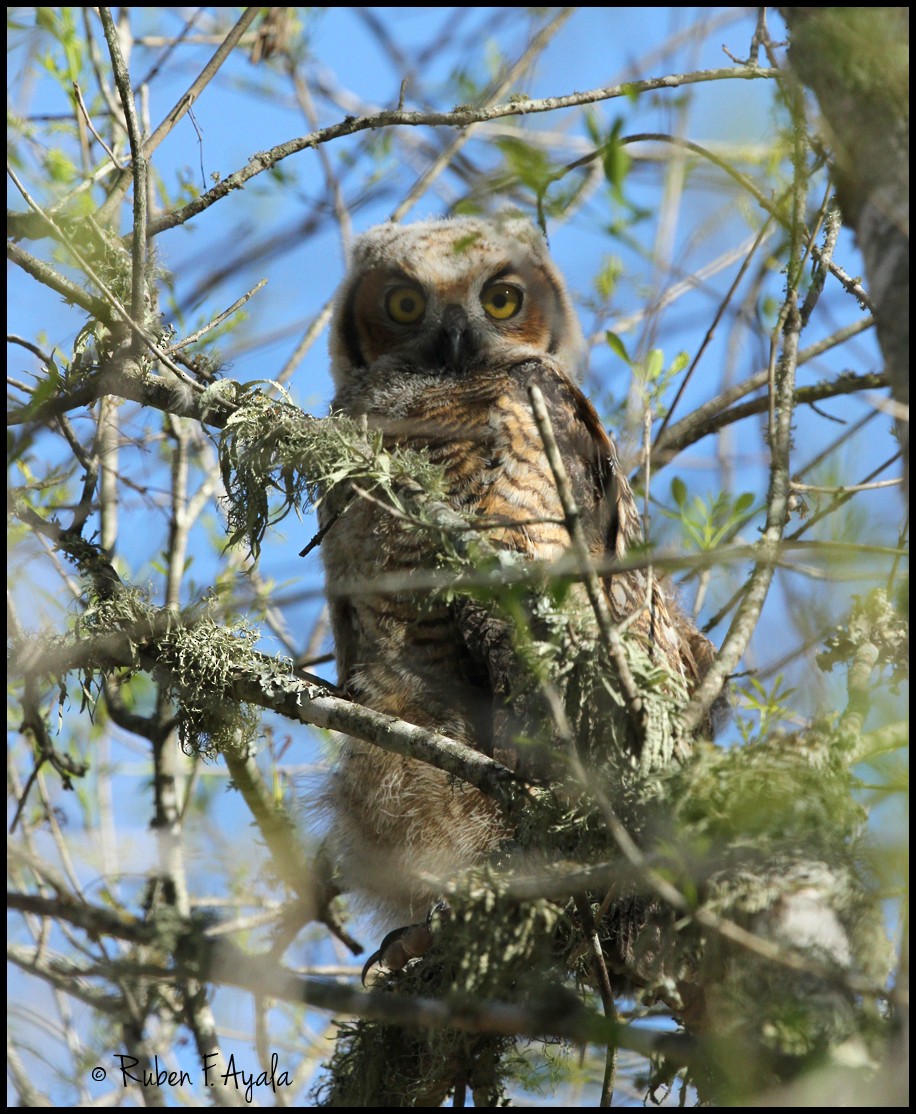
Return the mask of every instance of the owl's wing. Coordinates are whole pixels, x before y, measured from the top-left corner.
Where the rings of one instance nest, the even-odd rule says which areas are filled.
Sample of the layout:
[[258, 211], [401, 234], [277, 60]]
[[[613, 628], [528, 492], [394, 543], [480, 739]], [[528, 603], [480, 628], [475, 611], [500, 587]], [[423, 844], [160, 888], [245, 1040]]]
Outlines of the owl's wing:
[[[614, 571], [613, 563], [634, 554], [643, 543], [642, 522], [629, 483], [622, 471], [614, 442], [605, 430], [594, 407], [574, 382], [549, 363], [528, 363], [513, 413], [530, 413], [526, 385], [533, 381], [541, 388], [579, 512], [589, 550], [600, 573], [613, 621], [626, 624], [628, 631], [692, 690], [700, 681], [712, 659], [714, 648], [679, 607], [672, 582], [639, 568]], [[509, 739], [545, 714], [527, 676], [527, 666], [519, 660], [513, 628], [497, 606], [479, 599], [458, 598], [451, 610], [478, 673], [486, 676], [494, 698], [493, 756], [514, 766], [515, 750]], [[533, 416], [528, 424], [520, 420], [508, 438], [517, 459], [509, 461], [503, 471], [524, 487], [524, 511], [555, 523], [564, 517]], [[560, 539], [562, 548], [569, 544], [565, 528], [554, 526], [553, 536], [547, 527], [524, 530], [526, 543], [514, 545], [534, 559], [556, 556], [556, 545], [539, 550], [538, 539]], [[537, 773], [549, 755], [527, 756], [528, 773]], [[485, 513], [489, 504], [485, 496], [480, 507]], [[492, 487], [498, 498], [500, 479]]]
[[592, 501], [589, 490], [574, 491], [581, 510], [595, 518], [604, 532], [603, 543], [592, 547], [593, 556], [604, 571], [603, 582], [611, 613], [617, 623], [625, 622], [642, 636], [650, 653], [664, 658], [670, 671], [683, 677], [690, 691], [701, 681], [715, 655], [714, 647], [680, 606], [674, 586], [668, 578], [655, 574], [650, 579], [642, 569], [615, 572], [607, 566], [632, 555], [645, 545], [642, 522], [632, 490], [620, 465], [615, 444], [604, 428], [594, 407], [574, 383], [566, 381], [569, 403], [558, 413], [570, 415], [587, 438], [590, 446]]

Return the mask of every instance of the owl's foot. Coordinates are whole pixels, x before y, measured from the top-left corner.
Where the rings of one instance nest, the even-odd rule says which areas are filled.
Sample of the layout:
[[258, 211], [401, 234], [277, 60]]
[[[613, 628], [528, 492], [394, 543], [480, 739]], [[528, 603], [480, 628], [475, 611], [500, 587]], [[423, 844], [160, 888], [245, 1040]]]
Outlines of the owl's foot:
[[432, 926], [433, 919], [437, 916], [446, 914], [450, 911], [447, 902], [441, 898], [431, 908], [424, 922], [394, 929], [384, 937], [379, 947], [367, 960], [362, 970], [361, 979], [365, 987], [367, 975], [373, 966], [377, 964], [386, 968], [390, 971], [401, 971], [410, 960], [421, 957], [426, 954], [432, 944], [434, 936]]

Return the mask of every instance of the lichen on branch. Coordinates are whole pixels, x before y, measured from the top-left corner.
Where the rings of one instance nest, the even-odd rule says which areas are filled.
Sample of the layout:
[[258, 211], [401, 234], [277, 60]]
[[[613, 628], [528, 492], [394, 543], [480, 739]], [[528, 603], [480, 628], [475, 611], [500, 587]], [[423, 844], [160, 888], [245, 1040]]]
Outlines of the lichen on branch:
[[357, 421], [337, 415], [321, 420], [299, 411], [281, 388], [281, 399], [272, 398], [263, 390], [264, 382], [235, 385], [236, 409], [226, 422], [219, 443], [220, 468], [226, 492], [229, 545], [245, 542], [256, 560], [267, 529], [307, 505], [316, 506], [324, 493], [347, 481], [358, 481], [371, 492], [376, 491], [397, 509], [403, 509], [398, 485], [422, 490], [434, 498], [443, 495], [442, 470], [422, 454], [402, 447], [385, 448], [381, 431], [368, 430]]

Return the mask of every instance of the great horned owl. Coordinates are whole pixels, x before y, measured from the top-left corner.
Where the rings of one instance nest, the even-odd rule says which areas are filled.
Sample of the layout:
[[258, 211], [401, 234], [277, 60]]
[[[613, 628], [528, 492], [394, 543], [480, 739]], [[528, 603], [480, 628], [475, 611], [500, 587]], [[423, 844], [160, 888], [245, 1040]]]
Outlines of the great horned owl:
[[[358, 239], [335, 304], [330, 345], [336, 393], [331, 410], [365, 418], [393, 442], [424, 450], [445, 469], [452, 508], [502, 526], [486, 531], [490, 544], [545, 562], [561, 556], [570, 545], [562, 510], [530, 404], [527, 385], [537, 383], [545, 396], [593, 558], [621, 557], [640, 537], [640, 523], [629, 487], [618, 466], [615, 448], [577, 382], [584, 344], [568, 292], [539, 231], [525, 220], [464, 217], [374, 228]], [[409, 594], [341, 592], [340, 585], [368, 584], [383, 574], [403, 574], [436, 567], [429, 539], [371, 498], [335, 491], [336, 504], [347, 508], [330, 526], [323, 542], [340, 685], [349, 697], [369, 707], [438, 731], [492, 755], [493, 692], [487, 689], [487, 669], [448, 602]], [[483, 794], [431, 767], [349, 739], [328, 793], [333, 819], [331, 842], [347, 888], [365, 894], [379, 910], [403, 922], [420, 917], [434, 895], [418, 875], [447, 876], [486, 857], [510, 832], [496, 805]], [[665, 584], [656, 584], [651, 636], [656, 651], [690, 687], [703, 672], [710, 646], [670, 600]], [[646, 604], [646, 585], [641, 573], [607, 575], [604, 584], [613, 617], [621, 621]]]

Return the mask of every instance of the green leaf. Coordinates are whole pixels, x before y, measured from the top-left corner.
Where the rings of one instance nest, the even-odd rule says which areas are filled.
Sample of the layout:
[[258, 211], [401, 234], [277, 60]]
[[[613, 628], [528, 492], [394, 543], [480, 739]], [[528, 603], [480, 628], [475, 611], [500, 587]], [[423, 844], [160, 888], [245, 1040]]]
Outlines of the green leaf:
[[584, 121], [586, 130], [591, 141], [596, 148], [602, 146], [604, 141], [601, 133], [600, 118], [593, 108], [589, 107], [586, 109]]
[[632, 163], [632, 159], [623, 147], [614, 141], [603, 155], [602, 163], [605, 175], [614, 193], [618, 198], [622, 199], [623, 186]]
[[76, 178], [76, 167], [70, 158], [59, 148], [53, 148], [47, 151], [45, 158], [45, 166], [52, 181], [66, 185], [71, 183]]
[[679, 477], [674, 477], [671, 482], [671, 494], [674, 501], [680, 508], [684, 508], [687, 498], [687, 489], [683, 480]]
[[656, 348], [651, 350], [646, 361], [645, 368], [645, 377], [646, 381], [651, 382], [657, 379], [663, 370], [664, 362], [664, 357], [661, 349]]
[[61, 379], [60, 372], [53, 359], [47, 365], [47, 377], [39, 381], [29, 400], [29, 408], [34, 411], [56, 394], [59, 388]]
[[622, 359], [630, 366], [632, 366], [632, 362], [622, 341], [615, 333], [609, 330], [605, 334], [607, 343], [614, 353]]
[[535, 193], [539, 193], [554, 173], [554, 168], [548, 156], [540, 149], [516, 137], [503, 137], [496, 140], [495, 144], [502, 153], [511, 174]]
[[604, 261], [595, 279], [595, 286], [600, 296], [606, 300], [610, 299], [616, 287], [618, 280], [624, 269], [621, 259], [616, 256], [607, 256]]

